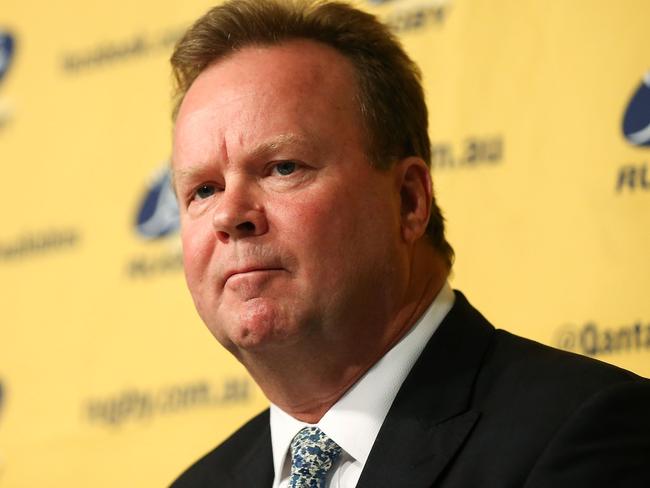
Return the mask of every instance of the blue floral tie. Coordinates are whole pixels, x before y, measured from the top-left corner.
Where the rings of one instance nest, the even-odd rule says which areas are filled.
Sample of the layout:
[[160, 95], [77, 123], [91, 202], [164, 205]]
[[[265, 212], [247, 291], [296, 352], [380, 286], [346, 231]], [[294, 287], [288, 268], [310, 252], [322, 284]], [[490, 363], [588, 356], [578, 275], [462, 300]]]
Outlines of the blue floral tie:
[[341, 447], [328, 437], [317, 427], [305, 427], [295, 436], [290, 445], [291, 457], [291, 474], [289, 481], [289, 488], [324, 488], [327, 474], [334, 462], [341, 452]]

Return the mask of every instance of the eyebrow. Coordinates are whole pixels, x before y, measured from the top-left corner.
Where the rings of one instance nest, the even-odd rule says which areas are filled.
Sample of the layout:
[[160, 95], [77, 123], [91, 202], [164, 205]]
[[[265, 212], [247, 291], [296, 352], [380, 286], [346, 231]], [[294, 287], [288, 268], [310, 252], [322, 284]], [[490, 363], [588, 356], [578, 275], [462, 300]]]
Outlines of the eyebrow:
[[[293, 133], [285, 133], [273, 137], [258, 144], [251, 150], [247, 152], [246, 159], [259, 159], [269, 155], [284, 147], [290, 147], [300, 145], [310, 147], [315, 145], [306, 138]], [[176, 183], [180, 180], [189, 179], [193, 179], [196, 174], [202, 171], [206, 163], [202, 162], [178, 171], [172, 171], [171, 184], [176, 193]]]
[[309, 146], [314, 146], [307, 139], [294, 133], [287, 133], [285, 134], [281, 134], [261, 143], [256, 146], [249, 152], [248, 157], [255, 159], [264, 156], [284, 147], [289, 147], [298, 145]]

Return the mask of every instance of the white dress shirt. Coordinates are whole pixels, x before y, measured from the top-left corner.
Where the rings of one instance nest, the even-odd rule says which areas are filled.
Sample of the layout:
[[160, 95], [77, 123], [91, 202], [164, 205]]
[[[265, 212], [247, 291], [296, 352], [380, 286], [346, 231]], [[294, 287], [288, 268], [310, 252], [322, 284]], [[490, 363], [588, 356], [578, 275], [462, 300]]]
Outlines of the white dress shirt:
[[[453, 305], [455, 296], [447, 282], [427, 310], [406, 335], [373, 366], [330, 408], [316, 425], [342, 448], [342, 452], [328, 476], [327, 488], [352, 488], [356, 486], [381, 426], [400, 387], [427, 343]], [[290, 474], [290, 460], [289, 447], [293, 438], [303, 427], [311, 425], [297, 420], [271, 403], [270, 410], [270, 421], [275, 478], [272, 488], [287, 488]]]

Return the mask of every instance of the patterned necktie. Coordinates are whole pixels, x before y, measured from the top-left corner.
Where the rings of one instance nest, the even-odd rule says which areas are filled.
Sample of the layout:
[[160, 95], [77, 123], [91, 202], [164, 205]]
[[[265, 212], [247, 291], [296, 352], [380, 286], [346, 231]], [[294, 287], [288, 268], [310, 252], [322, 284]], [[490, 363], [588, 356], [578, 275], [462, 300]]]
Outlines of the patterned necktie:
[[341, 452], [341, 447], [328, 437], [317, 427], [305, 427], [295, 436], [290, 445], [291, 457], [291, 474], [289, 481], [289, 488], [324, 488], [327, 474], [334, 462]]

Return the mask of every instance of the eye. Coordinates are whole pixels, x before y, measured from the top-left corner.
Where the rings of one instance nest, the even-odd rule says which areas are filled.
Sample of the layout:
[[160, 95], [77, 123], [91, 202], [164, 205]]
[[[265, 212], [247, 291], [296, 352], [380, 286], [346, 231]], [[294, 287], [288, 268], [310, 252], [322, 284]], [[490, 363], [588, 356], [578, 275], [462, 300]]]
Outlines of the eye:
[[294, 161], [286, 161], [278, 163], [274, 166], [274, 170], [279, 174], [283, 176], [289, 175], [295, 172], [297, 165]]
[[195, 192], [195, 197], [199, 199], [204, 199], [208, 198], [214, 194], [216, 190], [214, 185], [205, 184], [198, 187]]

